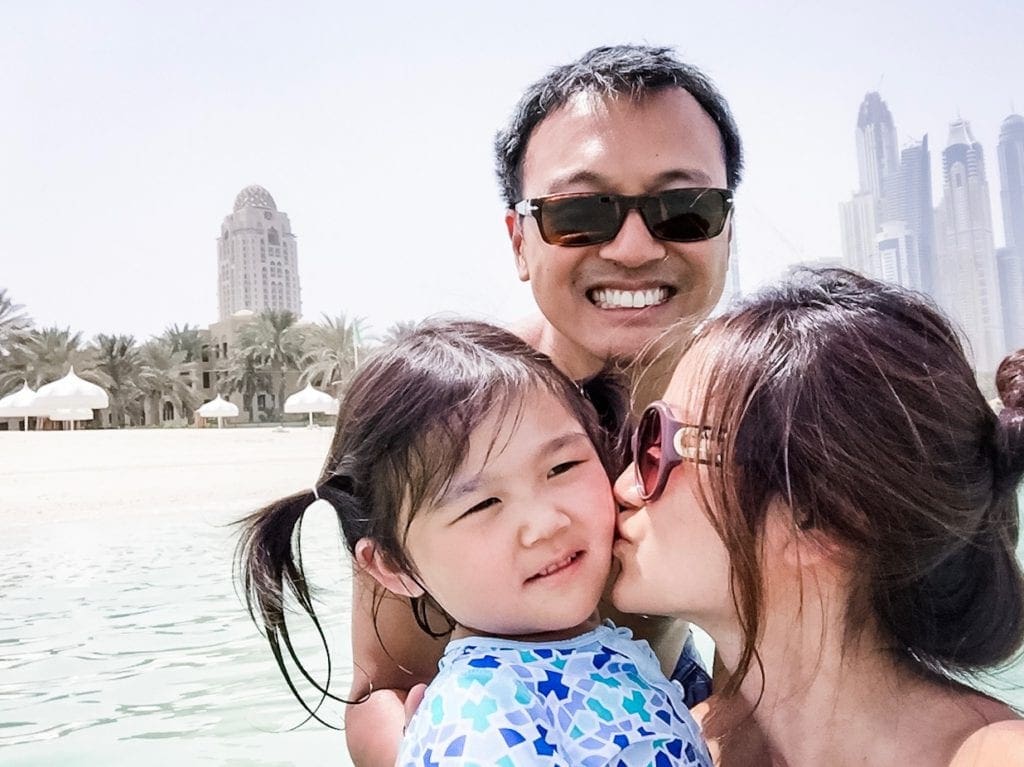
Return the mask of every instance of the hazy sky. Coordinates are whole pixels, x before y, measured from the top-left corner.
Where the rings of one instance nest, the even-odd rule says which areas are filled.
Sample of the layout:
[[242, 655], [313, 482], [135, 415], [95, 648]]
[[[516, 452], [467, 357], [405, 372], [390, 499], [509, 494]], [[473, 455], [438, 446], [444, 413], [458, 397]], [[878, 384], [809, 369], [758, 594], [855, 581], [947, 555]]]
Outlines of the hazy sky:
[[998, 245], [1003, 243], [995, 149], [1000, 123], [1012, 106], [1024, 112], [1024, 5], [1019, 2], [858, 2], [839, 5], [816, 2], [578, 2], [451, 3], [63, 2], [4, 0], [0, 41], [0, 282], [40, 325], [68, 325], [87, 334], [128, 331], [143, 339], [172, 323], [208, 324], [216, 319], [216, 237], [238, 191], [253, 182], [267, 187], [297, 234], [304, 317], [342, 311], [364, 316], [378, 333], [393, 322], [447, 310], [504, 321], [528, 312], [533, 302], [514, 272], [492, 169], [491, 141], [524, 87], [554, 65], [566, 62], [595, 45], [626, 41], [668, 45], [713, 76], [733, 107], [747, 150], [746, 178], [736, 198], [741, 280], [745, 290], [778, 275], [789, 262], [839, 255], [838, 205], [857, 185], [854, 132], [858, 106], [866, 91], [879, 89], [894, 115], [901, 144], [930, 133], [935, 185], [941, 184], [941, 156], [951, 119], [962, 114], [985, 149]]

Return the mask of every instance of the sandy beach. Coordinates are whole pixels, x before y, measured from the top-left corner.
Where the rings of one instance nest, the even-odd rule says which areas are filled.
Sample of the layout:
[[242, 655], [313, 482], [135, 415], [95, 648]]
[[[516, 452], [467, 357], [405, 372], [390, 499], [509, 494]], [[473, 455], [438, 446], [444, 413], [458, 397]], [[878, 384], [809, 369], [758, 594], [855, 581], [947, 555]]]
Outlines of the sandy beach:
[[0, 433], [0, 483], [3, 499], [0, 509], [6, 523], [30, 521], [39, 514], [59, 514], [60, 519], [75, 519], [101, 511], [105, 518], [131, 513], [142, 504], [160, 513], [172, 513], [176, 505], [211, 508], [253, 505], [310, 486], [320, 471], [333, 431], [327, 428], [289, 428], [282, 430], [263, 428], [151, 429]]

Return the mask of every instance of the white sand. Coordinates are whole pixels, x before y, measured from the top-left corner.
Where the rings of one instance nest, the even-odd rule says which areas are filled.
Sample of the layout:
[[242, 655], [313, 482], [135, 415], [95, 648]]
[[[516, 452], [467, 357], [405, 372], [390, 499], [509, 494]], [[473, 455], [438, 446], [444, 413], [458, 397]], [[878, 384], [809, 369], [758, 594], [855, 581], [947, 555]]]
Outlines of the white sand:
[[176, 507], [202, 508], [257, 506], [274, 498], [308, 488], [318, 475], [329, 448], [333, 430], [329, 428], [289, 428], [283, 431], [265, 428], [103, 430], [66, 432], [0, 432], [0, 513], [6, 524], [31, 521], [40, 514], [65, 521], [99, 513], [106, 517], [132, 513], [140, 505], [148, 507], [148, 513], [173, 513]]

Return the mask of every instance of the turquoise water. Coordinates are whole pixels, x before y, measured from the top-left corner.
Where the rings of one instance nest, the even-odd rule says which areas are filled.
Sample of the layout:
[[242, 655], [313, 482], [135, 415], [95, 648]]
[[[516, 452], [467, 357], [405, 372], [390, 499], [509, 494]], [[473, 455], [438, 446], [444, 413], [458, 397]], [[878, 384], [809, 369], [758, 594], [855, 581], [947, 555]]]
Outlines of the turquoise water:
[[[243, 611], [229, 575], [234, 537], [226, 525], [252, 506], [247, 503], [225, 504], [180, 499], [159, 505], [143, 490], [132, 502], [114, 509], [90, 508], [86, 514], [44, 497], [48, 474], [40, 470], [30, 498], [26, 489], [18, 510], [0, 503], [4, 532], [0, 539], [0, 762], [5, 766], [142, 764], [147, 765], [349, 765], [342, 735], [313, 723], [289, 732], [303, 720], [302, 711], [286, 689], [263, 641]], [[351, 672], [347, 619], [349, 582], [333, 519], [313, 516], [306, 527], [307, 559], [314, 581], [328, 586], [320, 595], [324, 615], [336, 616], [328, 628], [337, 678], [347, 680]], [[1024, 666], [1005, 673], [995, 686], [999, 695], [1024, 709]], [[179, 449], [185, 457], [168, 459], [166, 488], [154, 494], [159, 499], [200, 469], [177, 464], [191, 460], [187, 445]], [[321, 679], [323, 668], [311, 631], [299, 643]], [[75, 490], [80, 495], [102, 498], [118, 472], [101, 473], [100, 485]], [[0, 487], [11, 489], [11, 477], [0, 460]], [[85, 483], [87, 470], [63, 467], [62, 477], [80, 472]], [[340, 722], [340, 708], [326, 707], [325, 715]], [[316, 465], [311, 457], [296, 456], [296, 466]], [[321, 454], [322, 444], [309, 442], [308, 454]], [[298, 440], [297, 436], [260, 435], [267, 439]], [[213, 474], [197, 483], [208, 493]]]
[[[228, 512], [217, 518], [208, 511], [154, 519], [70, 522], [58, 530], [41, 526], [6, 537], [0, 547], [0, 589], [3, 619], [0, 623], [0, 763], [7, 765], [106, 765], [121, 764], [300, 765], [349, 765], [342, 734], [311, 724], [294, 733], [286, 730], [302, 722], [301, 708], [287, 691], [263, 641], [243, 611], [229, 579], [230, 535], [219, 524], [238, 515]], [[332, 634], [340, 678], [350, 677], [347, 628], [335, 626]], [[328, 609], [340, 615], [349, 600], [340, 587]], [[303, 643], [314, 660], [319, 656], [309, 635]], [[327, 710], [338, 721], [338, 707]]]

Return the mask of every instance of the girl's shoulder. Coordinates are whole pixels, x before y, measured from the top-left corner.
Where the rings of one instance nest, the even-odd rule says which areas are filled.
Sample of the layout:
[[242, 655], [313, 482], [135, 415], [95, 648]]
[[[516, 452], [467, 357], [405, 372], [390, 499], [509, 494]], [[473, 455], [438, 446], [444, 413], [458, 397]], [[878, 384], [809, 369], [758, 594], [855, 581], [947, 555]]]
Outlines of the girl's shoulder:
[[1024, 719], [1012, 718], [991, 723], [980, 728], [967, 737], [951, 761], [949, 767], [1024, 767]]

